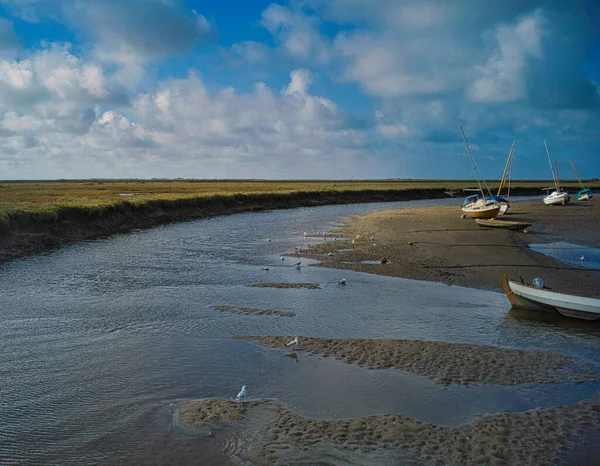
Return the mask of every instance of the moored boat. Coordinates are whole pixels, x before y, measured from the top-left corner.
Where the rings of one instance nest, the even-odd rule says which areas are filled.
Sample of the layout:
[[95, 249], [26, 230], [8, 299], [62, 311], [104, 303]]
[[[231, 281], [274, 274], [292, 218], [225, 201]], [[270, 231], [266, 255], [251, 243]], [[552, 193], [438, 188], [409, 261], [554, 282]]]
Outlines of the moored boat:
[[461, 210], [467, 217], [487, 219], [496, 217], [499, 213], [501, 209], [501, 205], [494, 199], [492, 199], [491, 193], [487, 185], [484, 181], [489, 196], [487, 199], [484, 192], [479, 174], [464, 133], [462, 126], [460, 128], [462, 136], [476, 176], [478, 184], [478, 194], [467, 196], [464, 201]]
[[540, 279], [535, 279], [537, 286], [520, 283], [509, 279], [504, 274], [502, 280], [504, 290], [513, 307], [519, 307], [532, 310], [541, 311], [552, 311], [557, 312], [565, 316], [586, 320], [595, 320], [600, 318], [600, 298], [584, 297], [572, 294], [558, 292], [546, 287]]
[[581, 188], [581, 189], [577, 194], [577, 200], [582, 201], [590, 201], [593, 196], [593, 194], [591, 190], [585, 187], [571, 159], [569, 159], [571, 165], [575, 175]]
[[496, 228], [512, 230], [524, 230], [532, 225], [530, 223], [515, 221], [510, 221], [494, 219], [475, 219], [476, 223], [480, 226], [490, 228]]
[[570, 199], [570, 195], [564, 190], [559, 186], [558, 169], [558, 165], [556, 165], [556, 172], [553, 168], [547, 145], [544, 139], [544, 144], [550, 165], [553, 179], [554, 183], [554, 187], [547, 188], [543, 188], [543, 190], [548, 191], [553, 191], [544, 197], [543, 201], [545, 205], [564, 205], [568, 203]]

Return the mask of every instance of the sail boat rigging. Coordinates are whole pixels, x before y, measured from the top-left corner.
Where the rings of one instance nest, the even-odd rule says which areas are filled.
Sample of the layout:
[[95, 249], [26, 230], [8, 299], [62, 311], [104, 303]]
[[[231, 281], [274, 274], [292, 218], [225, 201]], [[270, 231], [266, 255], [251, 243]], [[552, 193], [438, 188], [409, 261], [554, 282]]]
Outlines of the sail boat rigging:
[[497, 201], [493, 199], [489, 188], [484, 179], [483, 184], [487, 190], [489, 196], [486, 200], [486, 195], [483, 189], [481, 178], [478, 172], [476, 164], [469, 147], [462, 126], [460, 126], [461, 133], [477, 179], [479, 190], [479, 194], [467, 196], [464, 201], [461, 209], [465, 215], [474, 218], [493, 218], [497, 216], [500, 210], [500, 205]]
[[543, 190], [548, 191], [554, 190], [543, 199], [544, 205], [564, 205], [569, 202], [570, 198], [569, 194], [565, 191], [559, 187], [558, 174], [558, 165], [556, 165], [556, 173], [553, 167], [546, 142], [544, 139], [544, 144], [551, 170], [554, 187], [547, 188], [543, 188]]
[[[499, 215], [504, 215], [510, 206], [508, 199], [510, 196], [510, 182], [512, 174], [512, 164], [514, 149], [516, 141], [513, 141], [504, 169], [502, 177], [500, 181], [497, 194], [494, 196], [492, 196], [492, 199], [497, 201], [500, 205], [500, 210]], [[507, 198], [500, 197], [501, 192], [508, 178], [508, 189]]]
[[569, 158], [570, 163], [576, 177], [581, 188], [581, 189], [577, 194], [577, 198], [580, 202], [585, 200], [590, 201], [593, 196], [592, 191], [584, 186], [584, 185], [578, 174], [578, 173], [571, 159]]

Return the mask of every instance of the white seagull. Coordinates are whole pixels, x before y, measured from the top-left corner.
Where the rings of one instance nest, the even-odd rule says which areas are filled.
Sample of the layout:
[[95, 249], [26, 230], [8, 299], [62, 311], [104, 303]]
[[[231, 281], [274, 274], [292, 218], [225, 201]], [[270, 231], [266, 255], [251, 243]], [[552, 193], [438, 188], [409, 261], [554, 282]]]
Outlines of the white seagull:
[[235, 400], [239, 402], [243, 402], [243, 400], [247, 395], [246, 385], [243, 385]]
[[345, 285], [346, 284], [346, 280], [347, 279], [343, 278], [337, 282], [341, 285]]
[[583, 254], [580, 258], [581, 262], [584, 262], [585, 258], [585, 257]]
[[284, 256], [280, 256], [280, 258], [283, 262], [284, 260]]
[[301, 265], [301, 261], [298, 261], [295, 265], [296, 267], [300, 267]]
[[263, 267], [263, 270], [268, 271], [269, 269], [269, 267]]
[[298, 345], [299, 341], [298, 337], [296, 336], [295, 338], [286, 344], [286, 346], [294, 346]]

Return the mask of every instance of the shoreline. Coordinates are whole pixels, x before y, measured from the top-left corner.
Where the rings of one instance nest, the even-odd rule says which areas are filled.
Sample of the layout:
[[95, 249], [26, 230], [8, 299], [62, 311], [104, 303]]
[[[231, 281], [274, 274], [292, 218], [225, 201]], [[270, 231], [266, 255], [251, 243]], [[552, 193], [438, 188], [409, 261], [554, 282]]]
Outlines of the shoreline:
[[[46, 214], [22, 212], [10, 213], [4, 218], [0, 217], [0, 264], [52, 250], [81, 241], [141, 229], [151, 228], [167, 224], [241, 213], [331, 205], [453, 198], [457, 194], [445, 188], [410, 188], [398, 190], [326, 191], [302, 191], [289, 194], [257, 194], [221, 195], [209, 197], [196, 197], [171, 200], [152, 200], [140, 205], [125, 201], [93, 211], [83, 208], [66, 207], [54, 214]], [[539, 194], [539, 188], [513, 188], [513, 195]]]
[[[498, 220], [523, 221], [532, 223], [526, 232], [484, 228], [477, 225], [472, 218], [461, 219], [460, 206], [441, 206], [379, 211], [351, 217], [337, 230], [328, 233], [325, 240], [301, 251], [299, 255], [319, 261], [315, 266], [350, 270], [403, 278], [438, 282], [493, 291], [502, 291], [501, 278], [504, 273], [517, 280], [521, 275], [527, 283], [534, 277], [542, 277], [548, 286], [571, 293], [592, 296], [597, 293], [600, 270], [571, 265], [529, 249], [529, 244], [564, 241], [588, 247], [600, 248], [600, 236], [594, 232], [600, 231], [600, 206], [592, 202], [560, 206], [545, 206], [539, 200], [512, 203], [509, 212]], [[383, 264], [378, 262], [381, 257], [385, 257], [391, 262]], [[346, 239], [331, 240], [335, 234]]]

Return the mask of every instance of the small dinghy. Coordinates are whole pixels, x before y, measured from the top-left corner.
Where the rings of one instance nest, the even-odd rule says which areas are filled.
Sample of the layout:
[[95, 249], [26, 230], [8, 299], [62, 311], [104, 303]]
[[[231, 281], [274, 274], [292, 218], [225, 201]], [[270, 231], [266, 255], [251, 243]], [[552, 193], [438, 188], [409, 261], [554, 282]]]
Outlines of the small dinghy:
[[503, 287], [506, 294], [513, 307], [519, 307], [532, 310], [541, 311], [556, 311], [565, 316], [586, 320], [595, 320], [600, 318], [600, 298], [584, 297], [566, 293], [559, 293], [549, 288], [545, 287], [543, 280], [535, 277], [533, 286], [507, 279], [507, 275], [503, 275]]
[[524, 230], [530, 226], [531, 226], [531, 223], [522, 222], [514, 221], [509, 221], [493, 219], [475, 219], [475, 222], [480, 226], [490, 228], [498, 228], [512, 230]]

